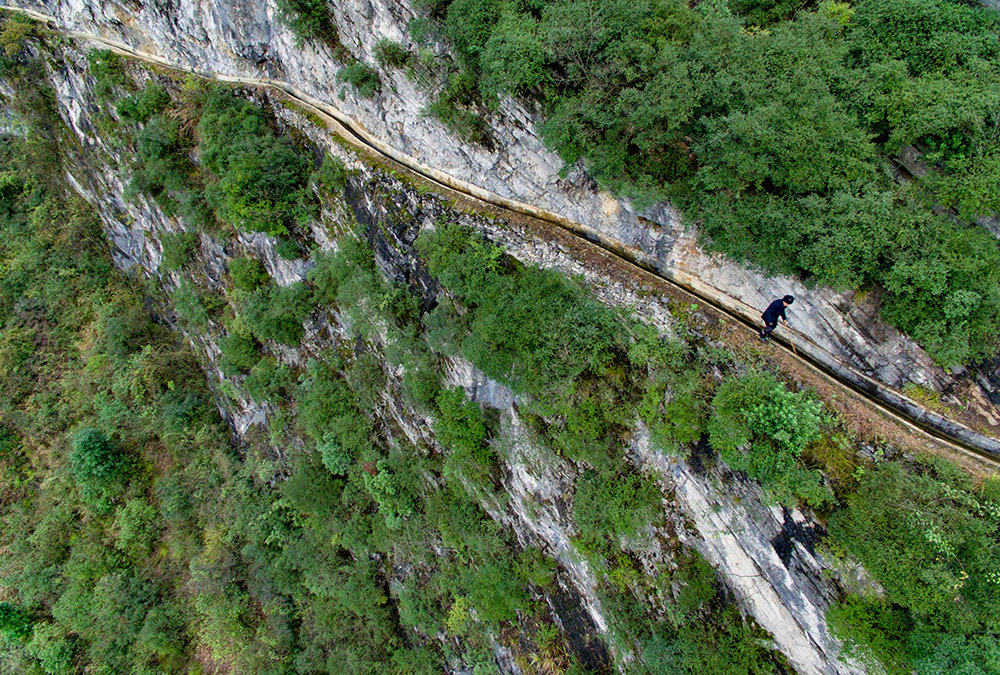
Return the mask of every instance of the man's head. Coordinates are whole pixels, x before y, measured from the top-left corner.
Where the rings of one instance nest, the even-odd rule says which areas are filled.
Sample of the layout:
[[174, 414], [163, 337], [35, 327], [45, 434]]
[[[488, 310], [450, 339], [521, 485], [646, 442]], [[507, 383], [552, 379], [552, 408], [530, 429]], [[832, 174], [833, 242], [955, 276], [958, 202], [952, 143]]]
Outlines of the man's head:
[[783, 297], [783, 302], [785, 306], [787, 306], [791, 305], [794, 301], [794, 297], [790, 295], [787, 295]]

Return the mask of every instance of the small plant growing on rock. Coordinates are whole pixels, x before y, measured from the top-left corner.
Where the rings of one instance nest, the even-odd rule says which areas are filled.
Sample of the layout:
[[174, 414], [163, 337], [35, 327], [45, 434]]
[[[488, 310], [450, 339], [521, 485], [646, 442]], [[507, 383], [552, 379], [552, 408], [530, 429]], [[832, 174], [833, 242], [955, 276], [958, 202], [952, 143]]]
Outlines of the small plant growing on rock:
[[355, 87], [362, 96], [366, 98], [372, 98], [378, 94], [381, 84], [380, 80], [377, 73], [371, 66], [359, 61], [347, 66], [340, 71], [337, 76], [338, 80], [348, 83]]

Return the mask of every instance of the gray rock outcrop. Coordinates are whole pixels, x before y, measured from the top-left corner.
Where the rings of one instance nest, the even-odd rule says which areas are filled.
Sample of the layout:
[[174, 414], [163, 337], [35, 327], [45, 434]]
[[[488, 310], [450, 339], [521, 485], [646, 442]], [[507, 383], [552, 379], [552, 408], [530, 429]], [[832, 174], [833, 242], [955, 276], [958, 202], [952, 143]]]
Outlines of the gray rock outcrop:
[[[638, 211], [627, 201], [600, 191], [579, 166], [560, 177], [562, 161], [543, 145], [535, 130], [537, 117], [514, 100], [503, 100], [491, 122], [491, 133], [496, 141], [493, 150], [460, 142], [438, 121], [421, 113], [429, 99], [401, 70], [383, 70], [381, 95], [367, 100], [336, 79], [343, 65], [326, 47], [299, 43], [280, 21], [274, 4], [265, 0], [176, 1], [136, 3], [113, 0], [45, 0], [20, 6], [55, 16], [60, 26], [102, 35], [199, 70], [233, 76], [277, 79], [337, 108], [382, 141], [422, 163], [508, 199], [531, 204], [597, 230], [622, 243], [639, 248], [654, 257], [659, 268], [698, 285], [706, 293], [726, 296], [753, 318], [772, 298], [791, 293], [798, 299], [791, 317], [796, 339], [807, 339], [863, 373], [897, 388], [910, 381], [937, 390], [954, 383], [954, 377], [936, 366], [914, 341], [878, 319], [877, 298], [807, 286], [790, 277], [770, 277], [704, 252], [697, 246], [694, 232], [684, 227], [678, 213], [667, 204]], [[406, 0], [347, 0], [330, 5], [341, 41], [354, 57], [372, 65], [375, 45], [382, 38], [404, 42], [414, 11]]]
[[[820, 527], [805, 514], [767, 506], [758, 488], [734, 477], [722, 466], [706, 470], [697, 459], [684, 461], [662, 455], [641, 432], [627, 455], [635, 468], [654, 476], [662, 489], [668, 526], [710, 561], [744, 610], [772, 635], [775, 644], [797, 671], [811, 675], [860, 673], [858, 666], [840, 656], [840, 645], [829, 635], [824, 618], [825, 608], [838, 596], [837, 583], [822, 555], [811, 546]], [[628, 659], [627, 648], [613, 643], [597, 590], [597, 575], [572, 546], [576, 532], [568, 499], [576, 475], [571, 465], [533, 445], [519, 420], [515, 393], [488, 378], [463, 359], [454, 358], [448, 368], [450, 383], [464, 387], [472, 398], [501, 411], [503, 488], [509, 498], [502, 503], [484, 498], [484, 506], [494, 519], [512, 529], [523, 545], [541, 548], [558, 560], [557, 587], [546, 599], [567, 635], [587, 642], [585, 658], [601, 664], [609, 657], [601, 643], [583, 639], [602, 635], [609, 649]], [[183, 225], [143, 197], [125, 199], [127, 157], [100, 135], [94, 122], [93, 83], [87, 75], [84, 54], [68, 48], [51, 73], [61, 114], [76, 140], [70, 178], [74, 186], [97, 209], [113, 247], [116, 264], [159, 276], [167, 289], [178, 285], [182, 272], [161, 272], [162, 234], [179, 230]], [[343, 202], [313, 224], [313, 235], [320, 248], [331, 248], [335, 233], [354, 222], [371, 223], [386, 241], [375, 241], [377, 264], [388, 277], [412, 279], [431, 293], [431, 280], [419, 278], [410, 246], [421, 227], [430, 227], [446, 207], [435, 197], [422, 194], [396, 178], [374, 169], [323, 135], [300, 114], [278, 107], [279, 118], [342, 159], [356, 172]], [[579, 276], [607, 304], [633, 307], [663, 333], [671, 332], [673, 320], [663, 298], [645, 293], [574, 259], [562, 245], [495, 220], [452, 212], [448, 215], [478, 229], [525, 263], [551, 267]], [[199, 247], [199, 268], [209, 286], [218, 285], [230, 258], [245, 252], [259, 257], [279, 284], [301, 280], [309, 265], [302, 260], [288, 261], [275, 254], [274, 241], [261, 234], [242, 234], [224, 243], [202, 235]], [[310, 321], [301, 347], [276, 349], [275, 357], [299, 366], [310, 357], [336, 348], [348, 330], [333, 312]], [[222, 410], [240, 439], [263, 427], [272, 411], [241, 391], [236, 381]], [[428, 419], [397, 397], [385, 396], [384, 415], [411, 440], [433, 444]], [[650, 531], [642, 543], [623, 543], [651, 569], [671, 557], [662, 532]], [[410, 215], [405, 221], [390, 220], [364, 190], [375, 183]], [[189, 336], [210, 364], [218, 362], [221, 326], [212, 325], [202, 334]], [[225, 376], [215, 367], [210, 376], [222, 380]]]

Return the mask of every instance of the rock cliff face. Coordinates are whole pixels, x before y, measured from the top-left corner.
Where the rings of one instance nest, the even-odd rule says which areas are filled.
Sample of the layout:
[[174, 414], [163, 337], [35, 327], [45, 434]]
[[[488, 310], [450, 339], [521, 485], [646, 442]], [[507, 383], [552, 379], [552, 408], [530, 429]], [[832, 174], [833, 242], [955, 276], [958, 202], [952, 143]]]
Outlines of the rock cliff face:
[[[697, 548], [716, 569], [745, 612], [773, 635], [774, 643], [798, 673], [859, 673], [861, 668], [840, 656], [840, 646], [828, 633], [823, 612], [838, 593], [839, 583], [813, 545], [822, 529], [805, 514], [766, 506], [759, 490], [719, 466], [706, 468], [696, 455], [684, 462], [652, 449], [645, 434], [638, 433], [627, 455], [634, 467], [655, 477], [661, 488], [667, 524], [660, 530], [650, 527], [638, 541], [622, 543], [647, 572], [672, 563], [671, 539]], [[576, 475], [571, 465], [533, 445], [519, 418], [514, 392], [488, 379], [465, 360], [454, 358], [447, 369], [450, 382], [465, 388], [470, 397], [500, 411], [503, 487], [509, 497], [503, 504], [485, 497], [483, 505], [495, 520], [513, 529], [522, 545], [543, 549], [559, 561], [558, 587], [546, 600], [584, 661], [597, 666], [608, 663], [610, 653], [627, 662], [628, 649], [614, 642], [597, 589], [597, 574], [571, 544], [575, 529], [567, 499]], [[70, 178], [76, 189], [95, 206], [103, 222], [118, 266], [137, 268], [170, 289], [179, 283], [182, 272], [161, 273], [162, 235], [182, 227], [146, 198], [125, 199], [128, 155], [97, 131], [93, 90], [82, 51], [68, 48], [53, 61], [51, 75], [60, 112], [76, 140]], [[390, 277], [413, 280], [429, 295], [435, 292], [433, 281], [418, 266], [411, 246], [421, 228], [430, 227], [447, 208], [442, 202], [369, 165], [333, 141], [305, 117], [288, 108], [274, 106], [279, 119], [344, 161], [354, 171], [342, 201], [312, 224], [313, 237], [320, 248], [332, 248], [334, 234], [354, 221], [366, 225], [379, 267]], [[566, 248], [513, 224], [451, 211], [447, 215], [477, 229], [522, 261], [580, 275], [600, 299], [609, 304], [634, 307], [662, 332], [671, 332], [671, 315], [662, 298], [649, 295], [574, 258]], [[272, 34], [266, 11], [213, 5], [202, 15], [181, 5], [166, 15], [151, 5], [138, 11], [159, 18], [162, 29], [186, 36], [180, 44], [195, 51], [176, 54], [210, 54], [213, 40], [240, 36], [244, 58], [270, 58], [276, 49], [291, 49], [284, 33]], [[274, 240], [262, 234], [244, 234], [223, 244], [203, 235], [197, 253], [199, 275], [210, 288], [219, 286], [229, 258], [246, 253], [259, 257], [277, 283], [288, 284], [303, 279], [309, 264], [276, 256]], [[348, 333], [341, 318], [334, 313], [310, 321], [301, 347], [281, 349], [277, 357], [293, 365], [338, 346]], [[266, 423], [270, 410], [242, 392], [238, 382], [229, 382], [223, 410], [238, 437], [247, 438]], [[411, 439], [433, 443], [428, 418], [391, 394], [398, 375], [391, 374], [382, 414]], [[212, 324], [205, 333], [188, 335], [211, 365], [217, 363], [221, 326]], [[404, 18], [367, 4], [351, 20], [368, 15], [376, 26], [397, 26]], [[110, 26], [112, 19], [85, 6], [75, 8], [74, 18]], [[479, 150], [441, 149], [446, 157], [486, 157]], [[568, 201], [573, 189], [555, 179], [553, 162], [553, 182]], [[136, 38], [124, 14], [116, 28]], [[439, 133], [433, 122], [414, 116], [412, 122]], [[327, 63], [317, 55], [306, 53], [308, 62]], [[538, 150], [539, 167], [552, 158]], [[385, 209], [386, 194], [391, 195], [393, 214]], [[209, 375], [225, 380], [217, 366]], [[498, 647], [498, 663], [506, 662]], [[518, 672], [512, 663], [505, 671]]]
[[[301, 45], [279, 19], [275, 4], [266, 0], [182, 0], [138, 2], [113, 0], [47, 0], [14, 4], [55, 16], [60, 26], [102, 35], [191, 67], [226, 75], [276, 78], [342, 110], [378, 138], [425, 164], [502, 196], [537, 206], [588, 226], [654, 256], [660, 269], [696, 281], [706, 292], [728, 296], [744, 306], [753, 317], [772, 299], [790, 292], [798, 299], [791, 316], [794, 330], [853, 367], [894, 387], [911, 381], [936, 390], [955, 384], [954, 376], [935, 366], [915, 342], [879, 320], [877, 298], [806, 287], [792, 278], [768, 277], [699, 250], [694, 232], [683, 227], [678, 213], [666, 204], [639, 212], [628, 202], [599, 191], [580, 166], [561, 177], [562, 160], [546, 149], [534, 130], [537, 117], [513, 100], [504, 100], [490, 125], [496, 142], [493, 150], [462, 143], [434, 119], [421, 114], [428, 97], [398, 69], [381, 72], [383, 84], [380, 96], [365, 100], [350, 86], [337, 83], [337, 72], [345, 65], [323, 46]], [[406, 0], [347, 0], [330, 4], [341, 42], [355, 58], [374, 66], [373, 49], [380, 38], [406, 42], [407, 26], [415, 12]]]

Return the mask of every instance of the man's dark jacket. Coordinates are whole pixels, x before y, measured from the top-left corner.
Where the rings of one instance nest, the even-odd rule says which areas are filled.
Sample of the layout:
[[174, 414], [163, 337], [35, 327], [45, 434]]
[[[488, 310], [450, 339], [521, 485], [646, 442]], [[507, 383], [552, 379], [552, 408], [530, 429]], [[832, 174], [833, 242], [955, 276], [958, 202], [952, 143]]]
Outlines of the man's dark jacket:
[[785, 307], [783, 299], [777, 299], [771, 303], [763, 313], [762, 316], [766, 324], [771, 325], [776, 324], [779, 317], [787, 321], [787, 317], [785, 313]]

